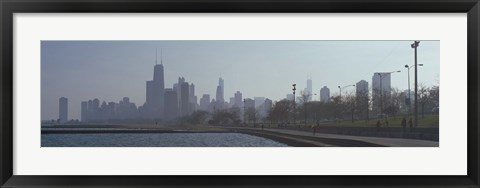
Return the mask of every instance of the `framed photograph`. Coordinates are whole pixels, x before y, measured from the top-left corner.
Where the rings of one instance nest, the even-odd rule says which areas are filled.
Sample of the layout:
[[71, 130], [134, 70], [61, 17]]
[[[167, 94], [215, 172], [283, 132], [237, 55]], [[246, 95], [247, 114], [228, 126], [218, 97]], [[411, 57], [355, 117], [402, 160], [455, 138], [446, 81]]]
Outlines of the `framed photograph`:
[[130, 0], [88, 1], [41, 0], [37, 1], [2, 1], [1, 31], [2, 89], [0, 187], [52, 187], [56, 186], [105, 187], [175, 186], [180, 187], [306, 187], [369, 187], [373, 186], [398, 187], [479, 187], [478, 91], [479, 7], [477, 0], [391, 1], [281, 1], [196, 1]]

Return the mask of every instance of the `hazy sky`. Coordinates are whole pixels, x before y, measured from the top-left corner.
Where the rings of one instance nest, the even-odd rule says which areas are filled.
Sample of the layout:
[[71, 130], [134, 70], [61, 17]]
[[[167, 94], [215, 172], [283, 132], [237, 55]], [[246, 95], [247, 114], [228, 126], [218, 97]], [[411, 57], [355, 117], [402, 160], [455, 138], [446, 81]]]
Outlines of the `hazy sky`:
[[[319, 93], [321, 87], [326, 86], [330, 88], [332, 96], [339, 93], [337, 86], [349, 85], [365, 79], [371, 88], [373, 72], [387, 72], [399, 70], [403, 72], [392, 74], [392, 88], [407, 89], [407, 70], [403, 65], [414, 63], [414, 51], [410, 45], [413, 41], [41, 41], [41, 119], [58, 119], [58, 98], [67, 97], [69, 101], [69, 119], [80, 119], [80, 102], [96, 98], [102, 101], [117, 102], [126, 96], [139, 107], [145, 103], [146, 81], [153, 79], [153, 68], [155, 64], [155, 50], [158, 49], [158, 63], [163, 49], [163, 61], [165, 72], [165, 87], [170, 88], [177, 82], [179, 76], [185, 77], [186, 81], [195, 84], [195, 93], [199, 100], [203, 94], [209, 94], [214, 99], [219, 76], [225, 80], [225, 100], [229, 101], [236, 91], [242, 92], [244, 98], [266, 97], [275, 101], [285, 98], [287, 93], [291, 93], [291, 84], [296, 83], [298, 91], [305, 89], [307, 77], [313, 79], [313, 93]], [[430, 86], [439, 84], [440, 41], [421, 41], [418, 51], [418, 62], [425, 65], [418, 70], [420, 83]], [[341, 92], [353, 92], [355, 87], [351, 87]], [[413, 70], [412, 68], [410, 77], [413, 91]], [[313, 100], [319, 100], [317, 94]]]

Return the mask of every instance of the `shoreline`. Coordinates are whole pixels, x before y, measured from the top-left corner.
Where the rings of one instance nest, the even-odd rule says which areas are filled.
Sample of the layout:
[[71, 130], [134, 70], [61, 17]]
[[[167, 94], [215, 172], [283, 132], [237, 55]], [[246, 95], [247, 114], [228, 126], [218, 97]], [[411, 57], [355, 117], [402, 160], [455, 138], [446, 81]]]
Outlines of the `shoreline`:
[[[41, 130], [41, 134], [113, 134], [128, 134], [132, 133], [137, 134], [152, 133], [156, 134], [169, 133], [237, 133], [250, 135], [272, 140], [281, 143], [294, 147], [384, 147], [383, 145], [353, 140], [329, 138], [323, 138], [310, 136], [289, 134], [281, 133], [258, 129], [254, 129], [233, 127], [217, 128], [209, 130], [186, 130], [164, 129], [160, 128], [154, 129], [128, 128], [122, 127], [124, 128], [116, 127], [118, 128], [107, 129], [109, 128], [96, 130], [88, 129], [83, 130], [81, 129], [73, 129], [69, 130], [67, 128], [56, 130]], [[204, 127], [208, 129], [210, 127]]]

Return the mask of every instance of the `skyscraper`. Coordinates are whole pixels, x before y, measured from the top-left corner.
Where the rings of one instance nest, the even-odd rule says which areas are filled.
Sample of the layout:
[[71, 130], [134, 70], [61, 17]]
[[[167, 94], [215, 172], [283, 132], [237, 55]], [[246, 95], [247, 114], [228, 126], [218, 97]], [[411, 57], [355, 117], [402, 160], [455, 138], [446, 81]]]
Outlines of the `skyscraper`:
[[310, 78], [308, 79], [307, 80], [307, 86], [305, 90], [305, 93], [308, 97], [308, 101], [311, 101], [312, 97], [312, 79]]
[[323, 86], [325, 87], [321, 88], [320, 93], [320, 101], [326, 103], [330, 102], [330, 90], [327, 86]]
[[368, 97], [368, 82], [364, 80], [360, 80], [360, 81], [356, 83], [356, 95], [357, 97], [361, 96], [365, 96]]
[[390, 98], [391, 92], [391, 73], [384, 73], [376, 72], [372, 77], [372, 109], [378, 113], [383, 113], [382, 110], [386, 105], [387, 104], [383, 104]]
[[360, 114], [364, 118], [368, 119], [369, 105], [368, 106], [369, 101], [369, 97], [368, 82], [364, 80], [362, 80], [356, 83], [356, 101], [357, 109], [356, 109]]
[[60, 123], [64, 123], [68, 121], [68, 99], [64, 97], [61, 97], [59, 100], [59, 119]]
[[246, 110], [251, 110], [253, 109], [254, 111], [255, 107], [255, 100], [254, 100], [250, 98], [246, 98], [245, 101], [245, 106]]
[[170, 88], [166, 88], [165, 91], [165, 119], [168, 120], [172, 120], [176, 118], [177, 118], [178, 106], [177, 92], [174, 89]]
[[262, 105], [265, 101], [265, 97], [254, 97], [255, 103], [255, 108], [257, 108]]
[[225, 102], [224, 97], [224, 81], [220, 76], [219, 81], [219, 83], [217, 87], [216, 94], [216, 101], [217, 103], [216, 108], [219, 109], [223, 109], [224, 103]]
[[237, 91], [234, 95], [234, 105], [235, 107], [239, 107], [239, 108], [243, 107], [242, 100], [242, 93], [239, 91]]
[[181, 105], [182, 103], [181, 98], [182, 94], [181, 91], [182, 91], [181, 87], [184, 82], [185, 82], [185, 78], [183, 77], [179, 77], [178, 79], [178, 83], [176, 84], [176, 88], [174, 84], [174, 86], [177, 90], [178, 107], [178, 111], [177, 113], [178, 115], [182, 115], [182, 105]]
[[157, 54], [156, 56], [154, 70], [153, 80], [149, 81], [146, 82], [146, 103], [145, 107], [147, 108], [148, 117], [157, 118], [162, 118], [164, 114], [164, 75], [163, 58], [161, 58], [161, 64], [157, 64]]
[[209, 111], [210, 101], [210, 95], [206, 94], [204, 94], [200, 100], [200, 110]]
[[189, 98], [191, 107], [190, 107], [192, 112], [196, 110], [197, 102], [195, 94], [195, 86], [192, 82], [190, 85], [189, 92]]
[[181, 115], [183, 116], [190, 115], [191, 111], [190, 107], [189, 94], [189, 83], [187, 82], [183, 82], [180, 86], [181, 96], [180, 94], [181, 102], [181, 106], [180, 104], [181, 110]]

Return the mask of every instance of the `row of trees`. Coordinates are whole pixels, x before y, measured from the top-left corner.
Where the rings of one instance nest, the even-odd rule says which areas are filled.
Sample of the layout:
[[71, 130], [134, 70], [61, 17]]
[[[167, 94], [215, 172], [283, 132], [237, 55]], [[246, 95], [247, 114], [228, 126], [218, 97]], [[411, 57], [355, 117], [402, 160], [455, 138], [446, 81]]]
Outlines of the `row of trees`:
[[[397, 89], [392, 89], [389, 94], [373, 97], [371, 93], [347, 93], [340, 96], [332, 96], [329, 102], [310, 101], [310, 96], [303, 93], [297, 98], [295, 108], [292, 101], [286, 99], [275, 102], [273, 106], [268, 112], [266, 116], [260, 116], [259, 111], [253, 108], [243, 109], [237, 107], [216, 111], [212, 113], [204, 111], [195, 111], [192, 115], [181, 118], [180, 121], [185, 123], [196, 124], [227, 125], [240, 125], [243, 123], [248, 123], [252, 124], [259, 123], [273, 123], [278, 124], [293, 123], [295, 117], [296, 123], [314, 123], [318, 121], [343, 121], [348, 120], [353, 122], [357, 120], [366, 120], [379, 117], [390, 116], [407, 115], [413, 112], [414, 103], [413, 105], [414, 95], [411, 96], [411, 104], [408, 99], [408, 94]], [[422, 117], [428, 113], [436, 113], [431, 110], [439, 107], [439, 86], [427, 87], [420, 84], [417, 95], [419, 113]]]
[[[312, 101], [308, 101], [309, 96], [302, 93], [294, 109], [293, 102], [286, 99], [276, 102], [266, 118], [266, 120], [275, 123], [293, 123], [294, 117], [297, 123], [304, 123], [320, 121], [336, 121], [349, 120], [353, 122], [359, 119], [363, 119], [367, 120], [373, 118], [386, 115], [391, 116], [406, 115], [413, 112], [414, 104], [413, 105], [414, 95], [410, 96], [412, 103], [409, 102], [407, 93], [399, 91], [398, 89], [392, 89], [389, 95], [382, 95], [375, 99], [369, 93], [362, 95], [363, 94], [348, 93], [345, 95], [331, 97], [329, 102]], [[419, 113], [423, 116], [427, 113], [436, 113], [435, 108], [438, 110], [439, 102], [439, 86], [428, 87], [420, 85], [417, 96]]]

